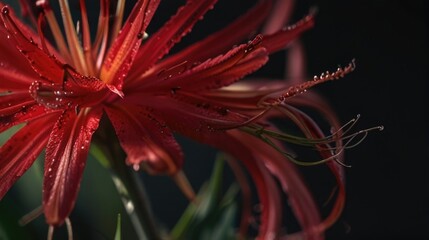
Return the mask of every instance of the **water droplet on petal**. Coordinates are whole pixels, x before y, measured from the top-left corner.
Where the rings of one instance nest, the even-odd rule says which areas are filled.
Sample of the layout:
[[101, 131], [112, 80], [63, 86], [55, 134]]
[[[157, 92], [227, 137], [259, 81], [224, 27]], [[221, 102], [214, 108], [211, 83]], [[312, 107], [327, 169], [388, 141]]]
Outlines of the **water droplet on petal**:
[[135, 164], [132, 166], [135, 171], [138, 171], [140, 169], [140, 165], [139, 164]]
[[125, 207], [128, 213], [130, 213], [134, 212], [134, 205], [132, 201], [128, 201], [127, 203], [126, 201]]
[[3, 6], [2, 13], [2, 14], [7, 15], [9, 14], [9, 9], [6, 5], [4, 8]]

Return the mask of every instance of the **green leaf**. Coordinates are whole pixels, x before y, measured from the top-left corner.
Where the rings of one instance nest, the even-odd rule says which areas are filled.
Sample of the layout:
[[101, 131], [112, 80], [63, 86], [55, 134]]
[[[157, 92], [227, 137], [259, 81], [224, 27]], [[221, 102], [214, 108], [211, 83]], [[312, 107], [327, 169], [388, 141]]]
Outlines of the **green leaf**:
[[222, 181], [223, 177], [224, 163], [222, 155], [219, 155], [215, 163], [211, 177], [208, 183], [204, 184], [197, 197], [197, 204], [190, 204], [171, 232], [171, 238], [179, 240], [186, 239], [234, 239], [234, 225], [237, 208], [235, 198], [240, 188], [234, 183], [222, 197]]
[[0, 240], [27, 239], [34, 239], [28, 229], [23, 227], [19, 225], [19, 218], [22, 217], [21, 212], [22, 209], [18, 209], [22, 206], [16, 203], [16, 199], [7, 194], [1, 201], [0, 208]]
[[114, 240], [121, 240], [121, 216], [122, 215], [118, 214], [117, 221], [117, 225], [115, 235]]
[[213, 226], [207, 227], [202, 231], [201, 235], [198, 239], [216, 240], [219, 239], [234, 239], [235, 234], [233, 226], [234, 226], [235, 217], [237, 212], [237, 205], [234, 203], [223, 207], [220, 211]]
[[1, 133], [0, 134], [0, 145], [2, 145], [13, 135], [21, 128], [25, 125], [24, 124], [20, 124], [15, 126], [14, 126], [6, 130]]
[[93, 143], [92, 143], [90, 147], [90, 154], [97, 160], [98, 160], [103, 167], [110, 168], [110, 163], [107, 157], [102, 149], [97, 144]]

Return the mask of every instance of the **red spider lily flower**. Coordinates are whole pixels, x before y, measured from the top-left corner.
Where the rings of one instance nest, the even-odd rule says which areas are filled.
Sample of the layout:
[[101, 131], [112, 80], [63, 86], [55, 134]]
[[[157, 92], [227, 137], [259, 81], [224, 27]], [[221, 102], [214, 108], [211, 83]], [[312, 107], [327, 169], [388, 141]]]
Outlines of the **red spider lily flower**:
[[[85, 0], [81, 0], [81, 34], [76, 32], [67, 0], [59, 0], [64, 30], [60, 28], [48, 1], [22, 1], [23, 13], [31, 17], [36, 26], [36, 32], [20, 20], [9, 7], [1, 3], [0, 38], [0, 90], [0, 132], [4, 131], [15, 125], [24, 124], [0, 149], [0, 198], [4, 196], [17, 179], [30, 167], [42, 150], [46, 149], [43, 190], [43, 210], [48, 224], [55, 226], [61, 225], [73, 209], [93, 134], [97, 131], [101, 117], [105, 113], [111, 122], [121, 145], [127, 156], [126, 163], [138, 169], [142, 167], [152, 173], [174, 176], [179, 173], [183, 163], [183, 154], [172, 133], [176, 132], [219, 148], [242, 162], [253, 178], [263, 207], [259, 237], [265, 239], [280, 235], [281, 212], [280, 193], [287, 192], [292, 207], [308, 239], [320, 239], [322, 230], [331, 225], [341, 211], [344, 200], [344, 188], [342, 171], [337, 162], [341, 162], [343, 146], [341, 138], [352, 138], [357, 135], [345, 136], [330, 108], [314, 94], [301, 94], [314, 85], [341, 77], [354, 69], [353, 64], [309, 81], [293, 85], [280, 81], [260, 81], [237, 85], [237, 81], [261, 68], [268, 60], [269, 55], [283, 49], [303, 32], [313, 26], [312, 14], [288, 28], [276, 28], [270, 33], [257, 35], [247, 42], [249, 36], [265, 22], [272, 8], [272, 1], [262, 1], [227, 27], [175, 54], [168, 54], [171, 48], [185, 36], [202, 16], [215, 5], [215, 0], [198, 1], [190, 0], [156, 32], [147, 37], [146, 30], [159, 4], [159, 0], [138, 0], [126, 22], [121, 26], [125, 1], [119, 1], [113, 21], [109, 20], [111, 7], [108, 0], [100, 1], [99, 21], [95, 39], [91, 39]], [[312, 197], [293, 165], [284, 159], [297, 160], [287, 152], [280, 141], [316, 147], [337, 178], [340, 191], [334, 208], [330, 216], [322, 222]], [[314, 121], [298, 109], [297, 105], [313, 107], [327, 117], [335, 132], [327, 138]], [[302, 131], [305, 137], [295, 137], [281, 132], [271, 122], [271, 118], [280, 118], [293, 121]], [[53, 42], [49, 42], [44, 33], [44, 24], [49, 26]], [[246, 230], [246, 219], [241, 229]], [[280, 183], [280, 187], [275, 184], [276, 178]], [[337, 143], [333, 149], [329, 143]], [[249, 211], [243, 210], [244, 218]]]

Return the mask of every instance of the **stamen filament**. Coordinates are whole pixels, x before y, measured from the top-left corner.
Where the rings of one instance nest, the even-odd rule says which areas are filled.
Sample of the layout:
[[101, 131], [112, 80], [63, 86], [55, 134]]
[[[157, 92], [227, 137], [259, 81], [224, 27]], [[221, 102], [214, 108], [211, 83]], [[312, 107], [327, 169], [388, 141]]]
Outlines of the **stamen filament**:
[[53, 236], [55, 228], [54, 226], [50, 225], [48, 229], [47, 240], [53, 240]]
[[81, 15], [82, 29], [83, 46], [83, 50], [85, 58], [86, 65], [88, 68], [88, 73], [91, 75], [95, 75], [94, 63], [92, 55], [92, 47], [91, 42], [90, 29], [88, 19], [87, 10], [85, 2], [87, 2], [84, 0], [80, 0]]
[[66, 225], [67, 229], [68, 236], [68, 240], [73, 240], [73, 234], [72, 225], [70, 219], [67, 217], [65, 220]]
[[71, 52], [72, 61], [75, 68], [76, 68], [81, 72], [88, 75], [88, 71], [87, 67], [85, 63], [83, 52], [75, 29], [67, 0], [59, 0], [60, 5], [61, 13], [63, 19], [63, 23], [69, 48]]
[[44, 7], [45, 16], [49, 25], [51, 31], [56, 44], [57, 48], [61, 55], [66, 61], [70, 62], [71, 60], [70, 53], [65, 42], [65, 40], [55, 16], [51, 8], [50, 7], [46, 7], [45, 9]]
[[43, 208], [44, 207], [40, 206], [38, 207], [22, 217], [19, 221], [19, 225], [21, 226], [25, 226], [26, 225], [35, 219], [43, 214]]
[[277, 151], [286, 157], [292, 162], [298, 165], [305, 166], [313, 166], [322, 164], [335, 159], [343, 150], [343, 149], [327, 158], [321, 159], [323, 160], [313, 161], [306, 161], [298, 160], [296, 157], [289, 153], [285, 151], [278, 146], [270, 140], [270, 139], [263, 135], [261, 135], [260, 138], [262, 140], [268, 144], [272, 147]]
[[125, 4], [125, 0], [118, 0], [116, 8], [116, 14], [115, 12], [114, 22], [111, 28], [111, 32], [110, 41], [113, 42], [116, 38], [121, 28], [124, 14]]
[[[381, 131], [385, 128], [382, 126], [377, 126], [362, 130], [346, 135], [356, 123], [360, 116], [359, 114], [358, 116], [350, 121], [327, 137], [317, 138], [309, 138], [296, 136], [281, 132], [277, 132], [270, 130], [256, 124], [240, 127], [241, 130], [254, 136], [259, 138], [285, 156], [291, 161], [296, 164], [306, 166], [311, 166], [325, 163], [334, 159], [339, 164], [345, 167], [350, 167], [339, 160], [338, 158], [344, 150], [353, 148], [361, 143], [367, 136], [369, 132], [377, 130]], [[329, 151], [332, 153], [329, 157], [316, 161], [301, 161], [291, 154], [285, 151], [277, 144], [272, 140], [277, 140], [308, 147], [317, 147], [317, 151]], [[332, 148], [329, 144], [337, 142], [338, 140], [342, 140], [346, 142], [342, 145], [338, 145]], [[305, 128], [301, 128], [301, 130], [306, 129], [304, 132], [308, 131], [306, 135], [311, 135], [309, 129]], [[283, 109], [285, 113], [289, 112], [285, 109]]]
[[97, 32], [95, 40], [92, 48], [93, 50], [93, 55], [96, 56], [96, 63], [97, 75], [99, 71], [103, 62], [104, 58], [107, 48], [109, 29], [109, 0], [101, 0], [100, 7], [100, 9]]
[[176, 184], [188, 200], [195, 203], [196, 194], [195, 193], [189, 181], [183, 171], [179, 171], [171, 176], [171, 177]]
[[251, 123], [257, 120], [267, 113], [270, 109], [269, 107], [267, 108], [266, 108], [254, 116], [245, 121], [241, 123], [238, 123], [235, 125], [222, 128], [215, 128], [218, 130], [227, 130], [244, 127], [248, 126]]

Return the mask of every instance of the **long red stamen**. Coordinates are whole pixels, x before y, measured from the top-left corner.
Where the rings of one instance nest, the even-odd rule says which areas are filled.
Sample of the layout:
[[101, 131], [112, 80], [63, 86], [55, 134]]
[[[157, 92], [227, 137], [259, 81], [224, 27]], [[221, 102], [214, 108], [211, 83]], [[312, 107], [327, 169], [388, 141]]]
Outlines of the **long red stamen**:
[[69, 5], [67, 0], [61, 0], [59, 1], [61, 12], [62, 18], [68, 44], [71, 54], [73, 66], [81, 72], [88, 75], [88, 71], [84, 59], [83, 51], [78, 38], [77, 33], [75, 29], [70, 10]]
[[45, 15], [56, 44], [57, 48], [61, 55], [67, 62], [71, 62], [71, 58], [70, 53], [67, 46], [61, 30], [54, 14], [49, 4], [46, 1], [42, 3], [39, 3], [42, 8], [43, 8]]
[[83, 51], [87, 67], [88, 67], [88, 71], [90, 75], [94, 75], [95, 74], [94, 63], [92, 55], [90, 29], [88, 19], [87, 10], [85, 2], [87, 2], [84, 0], [80, 0], [81, 15], [82, 29], [83, 47]]
[[121, 28], [124, 14], [125, 4], [125, 0], [118, 0], [116, 8], [116, 12], [114, 18], [114, 22], [112, 26], [111, 31], [110, 41], [113, 42], [116, 38]]
[[100, 3], [100, 11], [96, 36], [92, 49], [93, 49], [93, 55], [96, 56], [96, 69], [100, 69], [104, 59], [104, 57], [106, 53], [108, 40], [109, 28], [109, 0], [101, 0]]

